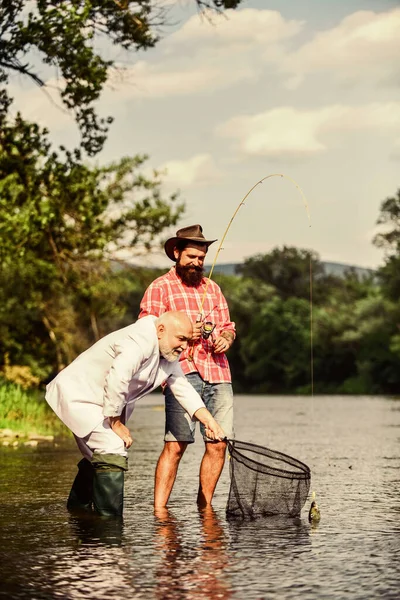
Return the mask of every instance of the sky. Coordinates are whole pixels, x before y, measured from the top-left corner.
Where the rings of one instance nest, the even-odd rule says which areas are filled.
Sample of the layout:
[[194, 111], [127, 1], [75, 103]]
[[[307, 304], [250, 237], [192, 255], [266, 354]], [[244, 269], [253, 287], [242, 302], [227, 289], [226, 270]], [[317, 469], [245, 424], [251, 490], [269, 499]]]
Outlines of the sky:
[[[200, 222], [206, 237], [221, 239], [234, 213], [250, 189], [263, 178], [277, 173], [286, 177], [270, 177], [252, 191], [231, 224], [217, 262], [240, 262], [248, 257], [286, 245], [312, 249], [324, 260], [374, 268], [383, 263], [383, 253], [372, 245], [381, 202], [400, 189], [400, 0], [247, 0], [240, 8], [208, 19], [199, 15], [192, 0], [173, 2], [169, 17], [173, 25], [162, 27], [162, 41], [146, 52], [130, 54], [114, 50], [112, 55], [121, 69], [113, 72], [97, 108], [101, 114], [116, 117], [103, 151], [95, 158], [100, 164], [138, 153], [150, 154], [147, 168], [165, 169], [165, 193], [179, 189], [187, 209], [177, 228]], [[72, 117], [59, 110], [40, 89], [16, 77], [11, 84], [16, 110], [50, 128], [54, 143], [73, 146], [79, 139]], [[152, 263], [164, 267], [169, 260], [163, 254], [153, 257]], [[208, 253], [211, 261], [218, 245], [214, 244]]]

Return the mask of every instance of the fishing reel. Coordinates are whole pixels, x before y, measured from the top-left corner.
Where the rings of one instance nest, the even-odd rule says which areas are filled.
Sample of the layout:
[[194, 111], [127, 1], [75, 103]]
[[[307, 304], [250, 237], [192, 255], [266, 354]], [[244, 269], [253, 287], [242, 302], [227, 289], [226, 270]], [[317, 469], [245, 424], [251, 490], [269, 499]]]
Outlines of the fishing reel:
[[207, 340], [215, 329], [216, 325], [214, 324], [210, 321], [204, 321], [201, 330], [201, 334], [203, 339]]

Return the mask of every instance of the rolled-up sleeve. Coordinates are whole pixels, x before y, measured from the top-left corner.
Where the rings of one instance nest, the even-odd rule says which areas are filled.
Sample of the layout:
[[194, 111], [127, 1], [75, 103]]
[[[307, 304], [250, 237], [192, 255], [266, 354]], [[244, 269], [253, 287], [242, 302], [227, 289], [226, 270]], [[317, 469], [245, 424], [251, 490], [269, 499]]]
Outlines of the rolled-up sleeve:
[[144, 359], [144, 353], [136, 341], [131, 338], [128, 338], [114, 346], [115, 353], [115, 357], [105, 382], [103, 401], [103, 413], [105, 417], [111, 417], [120, 416], [127, 401], [129, 386], [134, 374], [138, 371]]
[[178, 362], [174, 364], [174, 369], [168, 378], [167, 382], [176, 399], [179, 403], [190, 416], [192, 418], [196, 411], [201, 408], [205, 408], [205, 405], [200, 396], [186, 378]]

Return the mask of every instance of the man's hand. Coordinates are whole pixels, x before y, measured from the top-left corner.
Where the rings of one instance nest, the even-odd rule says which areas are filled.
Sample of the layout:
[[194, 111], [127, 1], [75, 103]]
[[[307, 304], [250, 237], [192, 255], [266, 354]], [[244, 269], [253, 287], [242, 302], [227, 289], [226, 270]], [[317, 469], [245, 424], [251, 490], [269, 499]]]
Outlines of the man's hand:
[[205, 430], [206, 435], [209, 439], [217, 441], [223, 441], [226, 437], [224, 432], [212, 416], [210, 412], [204, 407], [197, 410], [194, 415], [200, 422], [204, 424]]
[[201, 321], [195, 321], [197, 322], [193, 323], [193, 331], [191, 341], [198, 341], [201, 337], [201, 332], [203, 324], [203, 322]]
[[133, 441], [128, 428], [120, 421], [120, 417], [109, 417], [109, 421], [111, 428], [124, 442], [127, 449], [132, 445]]
[[214, 353], [224, 353], [230, 348], [233, 343], [234, 339], [234, 334], [230, 331], [224, 331], [216, 338], [213, 349]]

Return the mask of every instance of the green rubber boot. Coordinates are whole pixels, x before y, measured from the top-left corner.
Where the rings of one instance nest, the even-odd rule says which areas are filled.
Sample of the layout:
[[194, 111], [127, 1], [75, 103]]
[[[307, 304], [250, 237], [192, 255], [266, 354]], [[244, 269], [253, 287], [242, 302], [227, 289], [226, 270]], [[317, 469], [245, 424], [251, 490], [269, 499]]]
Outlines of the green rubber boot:
[[82, 511], [86, 512], [90, 512], [92, 509], [93, 484], [94, 470], [90, 461], [84, 458], [78, 463], [78, 472], [73, 483], [67, 502], [67, 509], [73, 512], [78, 512]]
[[124, 486], [124, 472], [128, 469], [127, 462], [127, 458], [116, 454], [104, 454], [94, 453], [92, 459], [92, 465], [94, 469], [93, 490], [93, 498], [94, 510], [99, 514], [103, 516], [114, 516], [121, 517], [123, 512]]

